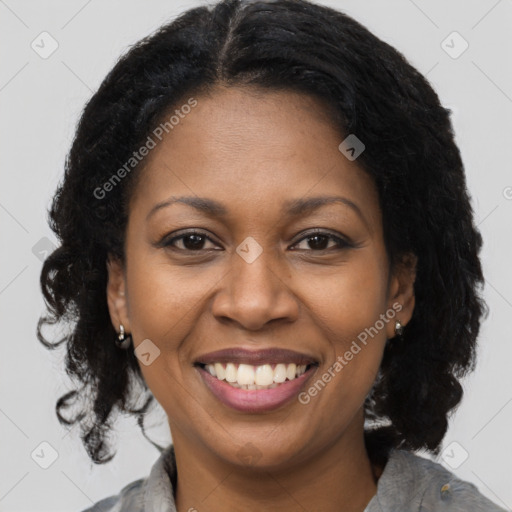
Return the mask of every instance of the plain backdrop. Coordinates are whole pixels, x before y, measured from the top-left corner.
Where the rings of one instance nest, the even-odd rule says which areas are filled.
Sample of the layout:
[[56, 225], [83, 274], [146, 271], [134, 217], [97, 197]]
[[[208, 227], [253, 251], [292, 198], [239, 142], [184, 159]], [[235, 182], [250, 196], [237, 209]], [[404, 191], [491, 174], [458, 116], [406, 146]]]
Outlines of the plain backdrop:
[[[80, 111], [122, 52], [135, 42], [190, 7], [204, 4], [200, 1], [174, 0], [0, 0], [0, 174], [0, 220], [1, 232], [0, 297], [1, 353], [0, 362], [0, 511], [80, 511], [100, 499], [116, 493], [131, 480], [147, 476], [159, 453], [142, 435], [133, 419], [121, 417], [113, 434], [118, 453], [111, 463], [99, 467], [90, 462], [75, 429], [68, 432], [56, 421], [55, 400], [71, 388], [63, 367], [64, 348], [50, 353], [35, 338], [36, 323], [44, 308], [38, 280], [45, 253], [56, 241], [47, 224], [46, 211], [59, 180]], [[451, 108], [456, 137], [463, 156], [477, 222], [484, 239], [482, 257], [486, 279], [485, 296], [491, 313], [482, 326], [477, 371], [464, 381], [465, 399], [453, 417], [443, 445], [444, 455], [436, 459], [503, 507], [512, 509], [511, 430], [512, 423], [511, 328], [512, 306], [511, 238], [512, 202], [512, 100], [511, 41], [512, 3], [508, 0], [340, 0], [318, 2], [343, 10], [403, 53], [418, 70], [427, 76], [445, 106]], [[171, 441], [163, 410], [157, 408], [148, 419], [150, 437], [162, 445]], [[41, 55], [59, 45], [50, 56]]]

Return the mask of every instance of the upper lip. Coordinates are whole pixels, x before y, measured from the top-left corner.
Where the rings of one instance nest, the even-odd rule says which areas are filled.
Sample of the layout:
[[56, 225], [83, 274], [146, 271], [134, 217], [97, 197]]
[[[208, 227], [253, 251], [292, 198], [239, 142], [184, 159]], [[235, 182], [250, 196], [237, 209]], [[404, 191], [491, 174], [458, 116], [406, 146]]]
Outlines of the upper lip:
[[207, 353], [199, 356], [195, 359], [195, 364], [201, 364], [224, 363], [247, 364], [256, 366], [265, 364], [294, 363], [298, 365], [316, 364], [318, 361], [311, 356], [287, 349], [272, 348], [253, 350], [237, 347], [239, 348], [230, 348]]

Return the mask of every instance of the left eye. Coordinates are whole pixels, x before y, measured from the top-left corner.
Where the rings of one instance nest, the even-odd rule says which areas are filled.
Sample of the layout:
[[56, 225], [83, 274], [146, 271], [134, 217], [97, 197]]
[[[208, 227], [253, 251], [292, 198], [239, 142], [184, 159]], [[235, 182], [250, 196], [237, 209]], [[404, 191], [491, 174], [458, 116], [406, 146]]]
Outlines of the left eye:
[[[322, 232], [315, 232], [309, 234], [298, 243], [303, 243], [304, 241], [310, 246], [305, 248], [305, 250], [309, 250], [308, 249], [316, 251], [328, 250], [334, 247], [341, 248], [347, 247], [350, 245], [346, 241], [341, 238], [330, 233]], [[333, 241], [335, 245], [328, 247], [327, 245], [329, 240]], [[303, 248], [298, 250], [304, 250]]]

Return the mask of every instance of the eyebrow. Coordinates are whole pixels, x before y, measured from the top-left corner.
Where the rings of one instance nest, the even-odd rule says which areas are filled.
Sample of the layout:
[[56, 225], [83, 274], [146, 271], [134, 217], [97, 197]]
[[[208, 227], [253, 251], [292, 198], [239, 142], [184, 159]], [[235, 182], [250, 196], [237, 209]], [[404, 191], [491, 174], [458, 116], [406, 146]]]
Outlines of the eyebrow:
[[[318, 197], [301, 198], [293, 200], [289, 200], [284, 203], [281, 213], [286, 216], [294, 217], [310, 213], [326, 205], [340, 203], [350, 207], [363, 221], [367, 225], [366, 219], [358, 205], [349, 199], [341, 196], [316, 196]], [[227, 216], [228, 212], [224, 205], [214, 199], [189, 196], [176, 197], [172, 196], [170, 198], [157, 204], [151, 209], [146, 218], [147, 220], [158, 211], [174, 204], [179, 203], [188, 205], [209, 216], [216, 217], [223, 217]]]

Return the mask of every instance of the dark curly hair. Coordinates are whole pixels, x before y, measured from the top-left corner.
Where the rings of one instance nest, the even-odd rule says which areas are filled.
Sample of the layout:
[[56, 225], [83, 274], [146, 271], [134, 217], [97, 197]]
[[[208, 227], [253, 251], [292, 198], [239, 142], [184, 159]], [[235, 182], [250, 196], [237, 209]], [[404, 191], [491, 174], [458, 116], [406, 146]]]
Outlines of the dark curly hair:
[[[110, 432], [114, 413], [135, 414], [145, 436], [143, 420], [154, 398], [145, 383], [133, 350], [117, 350], [106, 300], [107, 260], [109, 253], [124, 262], [124, 239], [129, 201], [141, 169], [141, 163], [104, 197], [95, 192], [128, 160], [156, 125], [189, 95], [207, 94], [218, 84], [300, 92], [319, 99], [340, 130], [340, 140], [354, 132], [367, 148], [356, 161], [373, 179], [378, 189], [387, 254], [392, 265], [406, 261], [406, 255], [417, 255], [414, 313], [402, 336], [387, 344], [375, 388], [365, 403], [366, 418], [373, 419], [373, 427], [365, 429], [365, 440], [371, 460], [382, 461], [392, 447], [414, 450], [424, 449], [437, 454], [447, 429], [449, 415], [462, 399], [461, 377], [474, 368], [477, 337], [482, 316], [489, 311], [480, 294], [483, 278], [479, 255], [483, 240], [475, 225], [459, 149], [455, 144], [449, 109], [444, 108], [427, 80], [407, 62], [404, 56], [344, 13], [303, 0], [250, 1], [224, 0], [212, 6], [191, 9], [136, 44], [122, 56], [85, 107], [50, 212], [50, 225], [62, 244], [44, 261], [40, 281], [49, 312], [38, 321], [38, 339], [50, 349], [66, 343], [66, 372], [80, 386], [57, 400], [56, 411], [61, 424], [81, 424], [81, 438], [91, 459], [99, 465], [113, 459], [106, 437]], [[70, 329], [65, 336], [50, 344], [42, 329], [63, 323]], [[78, 412], [65, 418], [61, 412], [78, 403]], [[134, 403], [143, 395], [144, 404], [137, 408]]]

